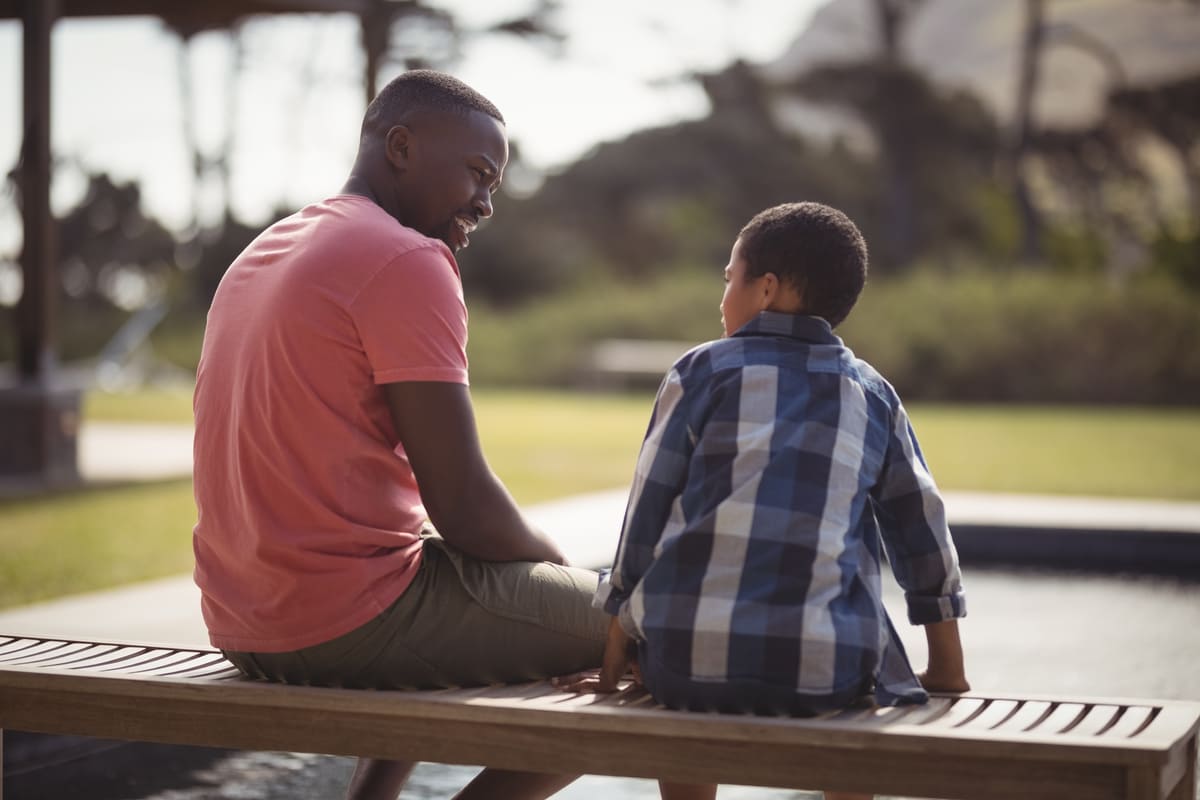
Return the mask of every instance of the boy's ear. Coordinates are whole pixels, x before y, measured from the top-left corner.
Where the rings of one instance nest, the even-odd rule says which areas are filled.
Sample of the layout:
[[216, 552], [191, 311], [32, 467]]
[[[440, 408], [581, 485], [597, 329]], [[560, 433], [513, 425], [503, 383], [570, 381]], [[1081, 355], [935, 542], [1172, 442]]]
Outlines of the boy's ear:
[[392, 165], [398, 168], [403, 168], [407, 166], [410, 156], [410, 148], [412, 144], [412, 132], [406, 125], [397, 125], [390, 128], [384, 138], [385, 156]]
[[781, 288], [781, 283], [779, 278], [774, 272], [766, 272], [760, 278], [760, 310], [766, 310], [772, 307], [779, 295]]
[[772, 310], [790, 313], [801, 313], [804, 308], [804, 300], [803, 291], [790, 281], [785, 282], [775, 273], [767, 272], [762, 277], [762, 295], [763, 303], [761, 310]]

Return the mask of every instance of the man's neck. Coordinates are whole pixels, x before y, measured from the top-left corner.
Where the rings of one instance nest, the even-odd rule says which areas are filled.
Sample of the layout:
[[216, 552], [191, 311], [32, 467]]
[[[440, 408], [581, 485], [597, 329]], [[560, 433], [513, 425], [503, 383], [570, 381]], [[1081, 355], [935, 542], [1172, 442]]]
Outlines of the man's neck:
[[369, 182], [364, 177], [352, 172], [343, 185], [341, 192], [344, 194], [349, 194], [361, 196], [371, 200], [378, 205], [381, 205], [378, 198], [372, 189]]

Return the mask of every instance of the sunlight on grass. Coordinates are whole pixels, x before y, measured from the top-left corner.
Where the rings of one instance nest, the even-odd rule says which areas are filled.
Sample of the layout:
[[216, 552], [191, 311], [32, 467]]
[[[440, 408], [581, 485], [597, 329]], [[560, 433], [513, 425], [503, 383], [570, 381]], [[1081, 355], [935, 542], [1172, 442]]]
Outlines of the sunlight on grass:
[[980, 491], [1200, 500], [1200, 409], [916, 405], [911, 410], [913, 424], [935, 478], [943, 489]]
[[190, 571], [192, 564], [191, 530], [195, 514], [190, 481], [175, 481], [49, 496], [0, 503], [0, 607], [19, 605], [43, 599]]
[[91, 391], [84, 396], [82, 413], [86, 421], [132, 421], [150, 423], [169, 423], [192, 424], [192, 388], [186, 385], [177, 387], [153, 388], [117, 392]]
[[531, 503], [583, 492], [629, 485], [653, 399], [647, 395], [585, 395], [576, 393], [535, 391], [486, 391], [475, 393], [478, 423], [485, 453], [495, 471], [520, 503]]

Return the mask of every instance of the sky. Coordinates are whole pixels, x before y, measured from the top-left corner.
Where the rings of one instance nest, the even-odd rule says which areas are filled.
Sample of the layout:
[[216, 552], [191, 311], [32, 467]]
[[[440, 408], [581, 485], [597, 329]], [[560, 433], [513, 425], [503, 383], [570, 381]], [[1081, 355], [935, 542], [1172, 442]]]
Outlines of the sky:
[[[298, 206], [338, 190], [351, 164], [365, 101], [357, 19], [345, 16], [303, 16], [254, 21], [242, 28], [240, 57], [228, 35], [213, 33], [196, 36], [187, 49], [155, 19], [63, 20], [54, 30], [52, 74], [52, 141], [57, 163], [51, 201], [59, 214], [79, 201], [84, 187], [83, 170], [108, 172], [116, 181], [139, 181], [146, 210], [177, 231], [187, 229], [197, 208], [201, 223], [212, 220], [220, 194], [214, 181], [200, 185], [198, 203], [183, 134], [189, 117], [202, 153], [214, 154], [226, 136], [233, 141], [231, 204], [238, 218], [264, 225], [278, 205]], [[600, 142], [621, 138], [633, 131], [704, 115], [708, 104], [699, 87], [674, 78], [690, 71], [717, 70], [737, 57], [758, 63], [775, 59], [793, 42], [823, 0], [563, 0], [558, 24], [567, 37], [560, 51], [499, 35], [470, 36], [461, 60], [449, 69], [493, 100], [506, 116], [510, 135], [531, 167], [544, 172], [570, 163]], [[18, 23], [0, 23], [0, 166], [7, 172], [17, 160], [21, 130], [21, 31]], [[469, 30], [479, 30], [528, 10], [531, 0], [437, 0]], [[0, 194], [0, 261], [20, 250], [20, 219], [10, 194]], [[180, 88], [184, 59], [194, 77], [194, 102], [185, 109]], [[243, 66], [234, 82], [234, 63], [239, 56]], [[381, 80], [400, 71], [394, 64]]]

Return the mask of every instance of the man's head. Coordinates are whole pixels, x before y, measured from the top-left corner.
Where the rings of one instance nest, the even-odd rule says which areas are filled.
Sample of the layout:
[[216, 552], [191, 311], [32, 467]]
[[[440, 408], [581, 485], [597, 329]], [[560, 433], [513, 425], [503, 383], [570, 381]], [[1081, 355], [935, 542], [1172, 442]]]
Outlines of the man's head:
[[369, 105], [363, 119], [358, 157], [347, 189], [368, 195], [402, 224], [446, 243], [453, 251], [464, 247], [479, 218], [492, 216], [492, 195], [499, 186], [509, 154], [503, 117], [491, 102], [462, 82], [446, 74], [428, 70], [406, 71], [388, 84]]
[[729, 334], [761, 310], [780, 310], [822, 317], [835, 327], [847, 317], [865, 284], [868, 260], [866, 243], [857, 227], [844, 213], [813, 201], [779, 205], [759, 213], [743, 227], [735, 243], [726, 275], [729, 284], [721, 306]]

